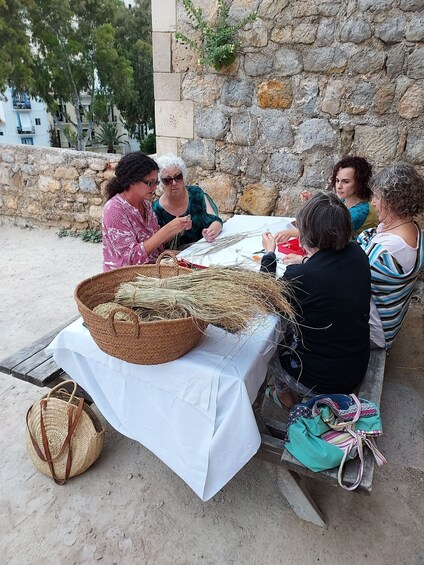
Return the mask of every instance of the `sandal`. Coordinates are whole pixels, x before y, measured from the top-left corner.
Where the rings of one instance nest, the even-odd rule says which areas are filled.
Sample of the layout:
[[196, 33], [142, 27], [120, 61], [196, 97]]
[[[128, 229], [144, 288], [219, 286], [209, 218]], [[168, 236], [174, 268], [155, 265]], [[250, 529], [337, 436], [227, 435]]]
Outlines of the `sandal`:
[[282, 403], [279, 397], [275, 386], [271, 385], [267, 386], [265, 392], [265, 396], [271, 400], [284, 411], [289, 412], [291, 408]]

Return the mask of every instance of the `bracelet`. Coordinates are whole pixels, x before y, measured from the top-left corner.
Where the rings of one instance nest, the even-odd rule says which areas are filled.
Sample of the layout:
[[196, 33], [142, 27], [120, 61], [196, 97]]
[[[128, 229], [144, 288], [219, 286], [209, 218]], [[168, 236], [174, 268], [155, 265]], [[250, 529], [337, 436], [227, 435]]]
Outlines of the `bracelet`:
[[309, 258], [308, 256], [304, 256], [302, 259], [301, 263], [304, 264]]

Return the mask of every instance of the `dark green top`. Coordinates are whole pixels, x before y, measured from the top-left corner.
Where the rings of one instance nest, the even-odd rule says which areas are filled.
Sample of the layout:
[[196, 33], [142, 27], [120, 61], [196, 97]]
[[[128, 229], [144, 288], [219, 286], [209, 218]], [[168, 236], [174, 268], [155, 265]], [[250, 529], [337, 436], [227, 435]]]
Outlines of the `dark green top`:
[[[177, 249], [197, 241], [202, 238], [202, 230], [210, 226], [214, 221], [218, 221], [222, 224], [223, 223], [218, 214], [218, 208], [210, 196], [197, 186], [187, 186], [188, 193], [189, 197], [187, 210], [181, 215], [184, 216], [190, 214], [192, 222], [192, 228], [179, 234], [166, 244], [165, 247], [173, 249]], [[156, 214], [160, 226], [162, 227], [174, 219], [175, 215], [168, 213], [160, 204], [158, 199], [153, 204], [153, 209]], [[206, 204], [207, 199], [216, 215], [207, 213]]]

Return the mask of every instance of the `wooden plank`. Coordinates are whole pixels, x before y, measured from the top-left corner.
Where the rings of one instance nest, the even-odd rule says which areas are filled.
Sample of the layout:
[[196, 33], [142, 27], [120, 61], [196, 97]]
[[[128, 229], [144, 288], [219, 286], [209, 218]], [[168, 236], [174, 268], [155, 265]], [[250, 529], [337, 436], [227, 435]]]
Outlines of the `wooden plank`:
[[[61, 330], [80, 317], [78, 315], [67, 322], [64, 323], [54, 330], [43, 336], [28, 346], [22, 348], [10, 356], [0, 361], [0, 370], [8, 374], [12, 374], [12, 369], [34, 355], [45, 349]], [[22, 378], [15, 374], [16, 378]]]
[[47, 386], [63, 373], [63, 370], [58, 366], [53, 357], [48, 357], [43, 363], [35, 367], [28, 372], [25, 379], [26, 380], [41, 387]]

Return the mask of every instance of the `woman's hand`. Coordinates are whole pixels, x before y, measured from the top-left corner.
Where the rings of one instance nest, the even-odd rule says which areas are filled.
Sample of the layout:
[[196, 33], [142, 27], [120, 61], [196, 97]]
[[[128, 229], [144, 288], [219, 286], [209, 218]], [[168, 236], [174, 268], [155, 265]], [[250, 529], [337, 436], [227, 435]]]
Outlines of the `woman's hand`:
[[191, 229], [192, 225], [192, 221], [190, 215], [181, 217], [177, 217], [164, 226], [164, 228], [167, 228], [170, 236], [170, 239], [179, 233], [186, 231]]
[[276, 243], [282, 243], [292, 238], [297, 237], [299, 236], [299, 232], [297, 228], [291, 228], [293, 229], [288, 229], [280, 231], [275, 234], [275, 239]]
[[276, 241], [274, 237], [270, 232], [265, 232], [267, 233], [262, 234], [262, 245], [266, 252], [275, 252], [276, 246]]
[[207, 242], [209, 243], [214, 241], [217, 235], [213, 229], [209, 228], [204, 228], [202, 231], [202, 235]]
[[294, 254], [288, 254], [283, 256], [282, 261], [285, 265], [295, 264], [299, 264], [303, 262], [304, 257], [300, 255]]

